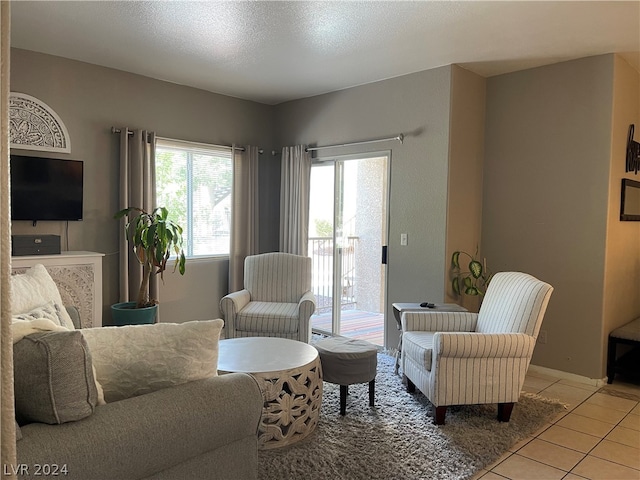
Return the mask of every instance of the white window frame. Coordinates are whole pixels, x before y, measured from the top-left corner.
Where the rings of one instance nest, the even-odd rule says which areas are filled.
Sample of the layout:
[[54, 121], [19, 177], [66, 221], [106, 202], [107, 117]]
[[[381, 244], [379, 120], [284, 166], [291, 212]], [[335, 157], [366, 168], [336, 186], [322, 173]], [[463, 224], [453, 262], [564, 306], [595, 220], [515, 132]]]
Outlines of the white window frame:
[[[198, 153], [220, 157], [228, 157], [231, 164], [232, 177], [233, 175], [233, 151], [232, 147], [210, 144], [186, 141], [161, 137], [156, 137], [156, 159], [159, 149], [170, 150], [187, 151], [187, 167], [188, 172], [187, 183], [187, 225], [182, 225], [185, 230], [185, 243], [186, 241], [185, 256], [189, 258], [228, 258], [231, 253], [217, 253], [195, 254], [193, 252], [194, 245], [193, 210], [193, 192], [191, 187], [193, 170], [190, 166], [193, 160], [192, 156]], [[233, 215], [233, 202], [230, 203], [231, 215]], [[157, 189], [157, 169], [155, 181]], [[229, 252], [231, 245], [231, 240], [229, 237]], [[231, 183], [233, 187], [233, 176]]]

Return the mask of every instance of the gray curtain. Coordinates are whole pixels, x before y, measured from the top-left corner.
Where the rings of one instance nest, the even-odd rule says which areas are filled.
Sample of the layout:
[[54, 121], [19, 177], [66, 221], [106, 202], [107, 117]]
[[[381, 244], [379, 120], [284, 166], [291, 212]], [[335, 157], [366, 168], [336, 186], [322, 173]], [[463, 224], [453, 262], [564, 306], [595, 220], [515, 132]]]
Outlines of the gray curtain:
[[244, 284], [244, 259], [248, 256], [259, 252], [259, 233], [258, 229], [259, 209], [258, 174], [258, 160], [259, 156], [258, 147], [246, 146], [244, 150], [233, 148], [233, 174], [232, 207], [231, 240], [229, 262], [229, 292], [234, 292], [242, 289]]
[[[10, 465], [16, 466], [16, 439], [13, 382], [13, 351], [11, 329], [11, 316], [10, 293], [9, 289], [11, 265], [10, 238], [9, 173], [9, 128], [8, 105], [9, 101], [10, 31], [10, 2], [0, 2], [0, 111], [2, 115], [0, 119], [0, 210], [0, 274], [0, 450], [3, 471], [12, 472]], [[2, 478], [15, 479], [15, 474], [9, 473]]]
[[308, 248], [308, 231], [311, 159], [304, 144], [290, 147], [284, 147], [282, 151], [280, 210], [280, 251], [283, 252], [306, 256]]
[[[119, 209], [131, 207], [138, 207], [150, 213], [156, 206], [155, 169], [155, 151], [156, 137], [155, 132], [148, 132], [144, 130], [138, 130], [132, 131], [126, 128], [121, 128], [120, 139], [120, 202]], [[123, 218], [121, 222], [121, 231], [119, 248], [120, 302], [136, 301], [142, 277], [142, 269], [124, 235], [124, 226], [127, 220]], [[149, 286], [149, 298], [158, 299], [158, 282], [156, 276], [152, 274]]]

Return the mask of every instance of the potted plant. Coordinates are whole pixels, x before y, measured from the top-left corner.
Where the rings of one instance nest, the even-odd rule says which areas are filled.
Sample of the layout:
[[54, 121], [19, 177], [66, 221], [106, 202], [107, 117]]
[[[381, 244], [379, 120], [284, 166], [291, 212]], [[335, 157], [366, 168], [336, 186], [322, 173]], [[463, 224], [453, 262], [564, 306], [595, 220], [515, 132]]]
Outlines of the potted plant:
[[167, 267], [171, 254], [175, 253], [177, 257], [175, 262], [174, 271], [177, 269], [184, 276], [186, 260], [183, 249], [183, 228], [168, 218], [168, 212], [166, 208], [160, 206], [149, 213], [140, 208], [130, 207], [115, 213], [114, 218], [119, 219], [126, 216], [128, 220], [125, 226], [125, 235], [143, 269], [141, 282], [136, 302], [125, 302], [112, 305], [112, 315], [115, 325], [122, 325], [146, 323], [154, 323], [156, 318], [158, 301], [149, 297], [149, 282], [152, 274], [159, 275], [163, 281], [163, 274]]
[[[486, 259], [484, 259], [484, 265], [475, 258], [479, 253], [476, 249], [476, 254], [473, 256], [463, 251], [455, 251], [452, 255], [451, 266], [453, 274], [452, 285], [453, 291], [458, 295], [466, 294], [472, 296], [484, 295], [492, 276], [488, 271], [486, 267]], [[462, 255], [469, 258], [468, 270], [464, 272], [460, 265], [460, 256]]]

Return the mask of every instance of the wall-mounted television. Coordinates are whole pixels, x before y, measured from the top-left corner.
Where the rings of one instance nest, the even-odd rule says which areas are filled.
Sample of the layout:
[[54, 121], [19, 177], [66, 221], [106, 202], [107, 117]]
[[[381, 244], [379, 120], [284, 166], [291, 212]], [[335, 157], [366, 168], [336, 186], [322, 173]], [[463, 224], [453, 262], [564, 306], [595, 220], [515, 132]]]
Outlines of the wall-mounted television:
[[11, 155], [10, 160], [11, 210], [11, 219], [15, 221], [19, 220], [40, 221], [44, 220], [57, 221], [72, 221], [83, 220], [83, 162], [76, 160], [57, 159], [31, 156]]

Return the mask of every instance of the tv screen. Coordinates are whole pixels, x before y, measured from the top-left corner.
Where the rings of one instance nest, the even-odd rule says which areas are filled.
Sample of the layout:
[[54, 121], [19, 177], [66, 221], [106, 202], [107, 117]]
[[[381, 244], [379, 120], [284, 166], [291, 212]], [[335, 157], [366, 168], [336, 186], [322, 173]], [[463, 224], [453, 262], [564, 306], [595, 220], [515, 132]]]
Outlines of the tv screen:
[[10, 173], [11, 183], [11, 219], [36, 221], [45, 220], [67, 221], [72, 220], [81, 220], [83, 216], [83, 161], [11, 155]]

